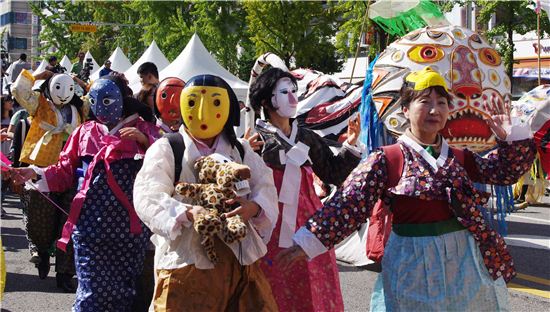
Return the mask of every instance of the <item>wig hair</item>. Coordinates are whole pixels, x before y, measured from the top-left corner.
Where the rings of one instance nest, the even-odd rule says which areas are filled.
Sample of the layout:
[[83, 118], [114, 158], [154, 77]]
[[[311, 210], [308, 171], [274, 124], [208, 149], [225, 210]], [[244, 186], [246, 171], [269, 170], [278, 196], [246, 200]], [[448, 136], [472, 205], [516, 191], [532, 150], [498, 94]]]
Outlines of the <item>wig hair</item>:
[[235, 132], [233, 127], [238, 127], [240, 124], [240, 108], [237, 96], [227, 82], [220, 77], [212, 75], [199, 75], [191, 78], [185, 85], [184, 90], [189, 87], [196, 86], [215, 87], [219, 87], [227, 90], [229, 98], [230, 103], [229, 114], [228, 119], [224, 127], [222, 132], [233, 147], [237, 145], [237, 140]]
[[451, 94], [447, 92], [445, 88], [441, 86], [437, 86], [429, 87], [425, 89], [417, 91], [413, 89], [408, 84], [404, 83], [400, 91], [400, 104], [402, 108], [408, 108], [411, 102], [421, 97], [428, 96], [435, 90], [436, 94], [445, 98], [446, 98], [448, 103], [451, 103], [452, 98]]
[[289, 78], [296, 87], [297, 85], [297, 80], [292, 74], [286, 71], [273, 67], [262, 73], [250, 88], [249, 97], [250, 103], [255, 112], [259, 114], [263, 108], [264, 115], [269, 119], [269, 111], [276, 110], [271, 101], [273, 94], [273, 90], [275, 87], [278, 80], [282, 78]]

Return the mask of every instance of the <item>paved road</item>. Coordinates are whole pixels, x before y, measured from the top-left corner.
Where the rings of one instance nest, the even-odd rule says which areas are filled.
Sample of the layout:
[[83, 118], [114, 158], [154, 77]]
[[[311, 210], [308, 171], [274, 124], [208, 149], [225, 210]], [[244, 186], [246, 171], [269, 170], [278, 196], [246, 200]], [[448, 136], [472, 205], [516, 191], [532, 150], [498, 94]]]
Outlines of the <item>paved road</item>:
[[[529, 207], [525, 211], [512, 214], [509, 219], [509, 236], [505, 239], [509, 242], [511, 252], [515, 260], [519, 275], [509, 286], [511, 311], [550, 311], [550, 206], [544, 207]], [[8, 274], [4, 300], [1, 304], [2, 311], [8, 312], [35, 311], [45, 312], [70, 311], [71, 306], [74, 299], [74, 294], [66, 294], [59, 291], [55, 285], [55, 273], [51, 272], [49, 277], [45, 280], [39, 280], [34, 265], [28, 262], [29, 256], [26, 246], [27, 242], [23, 228], [21, 211], [18, 207], [19, 203], [15, 197], [9, 196], [4, 206], [8, 213], [8, 217], [2, 220], [2, 239], [4, 246]], [[341, 263], [340, 268], [341, 287], [343, 292], [346, 311], [368, 311], [369, 307], [370, 296], [377, 273]], [[545, 198], [546, 203], [550, 203], [550, 198]]]

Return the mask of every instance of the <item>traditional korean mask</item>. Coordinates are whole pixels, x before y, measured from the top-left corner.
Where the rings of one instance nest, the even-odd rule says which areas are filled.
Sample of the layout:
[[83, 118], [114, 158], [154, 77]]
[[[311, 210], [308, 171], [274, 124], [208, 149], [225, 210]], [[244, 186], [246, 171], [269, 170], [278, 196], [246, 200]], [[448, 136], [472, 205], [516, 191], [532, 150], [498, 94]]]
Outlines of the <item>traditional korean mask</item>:
[[298, 102], [296, 92], [297, 94], [297, 86], [293, 84], [292, 79], [285, 77], [278, 80], [272, 92], [272, 96], [271, 101], [273, 106], [281, 117], [290, 118], [294, 117], [296, 113], [297, 109]]
[[185, 86], [184, 81], [178, 78], [171, 77], [165, 79], [161, 81], [156, 91], [155, 99], [155, 103], [157, 112], [160, 116], [163, 121], [168, 122], [176, 121], [181, 119], [180, 106], [180, 96], [182, 91]]
[[66, 74], [57, 74], [52, 77], [49, 83], [48, 89], [50, 98], [52, 102], [56, 105], [60, 106], [68, 104], [72, 99], [75, 93], [75, 85], [72, 77]]
[[195, 138], [202, 139], [207, 139], [212, 138], [221, 133], [229, 117], [230, 107], [230, 100], [228, 92], [225, 88], [214, 86], [190, 85], [191, 79], [182, 92], [180, 98], [180, 104], [183, 121], [187, 129]]
[[114, 81], [100, 78], [93, 83], [88, 95], [91, 106], [91, 110], [99, 122], [108, 126], [111, 127], [117, 124], [122, 119], [123, 113], [123, 97], [121, 91]]

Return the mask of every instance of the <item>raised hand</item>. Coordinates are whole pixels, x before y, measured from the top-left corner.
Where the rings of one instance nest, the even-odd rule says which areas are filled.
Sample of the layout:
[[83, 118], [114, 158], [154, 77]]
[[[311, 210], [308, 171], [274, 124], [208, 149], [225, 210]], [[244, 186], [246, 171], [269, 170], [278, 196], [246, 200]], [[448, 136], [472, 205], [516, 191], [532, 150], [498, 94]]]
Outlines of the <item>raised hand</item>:
[[506, 129], [510, 129], [511, 125], [511, 118], [510, 114], [511, 108], [509, 103], [506, 103], [497, 97], [491, 95], [490, 102], [484, 101], [484, 107], [486, 111], [491, 115], [485, 118], [485, 120], [497, 138], [501, 140], [505, 140], [508, 134]]
[[251, 135], [251, 129], [249, 126], [246, 131], [243, 138], [248, 141], [251, 147], [254, 151], [257, 151], [261, 149], [261, 148], [264, 144], [264, 142], [259, 139], [259, 133], [257, 133], [253, 135]]
[[348, 144], [353, 145], [355, 145], [359, 137], [361, 130], [361, 126], [360, 115], [358, 114], [356, 118], [352, 119], [351, 118], [348, 120], [347, 139]]
[[15, 185], [19, 185], [23, 184], [27, 181], [33, 179], [35, 179], [37, 176], [36, 172], [33, 169], [29, 168], [11, 168], [9, 172], [11, 178], [12, 178], [13, 182]]

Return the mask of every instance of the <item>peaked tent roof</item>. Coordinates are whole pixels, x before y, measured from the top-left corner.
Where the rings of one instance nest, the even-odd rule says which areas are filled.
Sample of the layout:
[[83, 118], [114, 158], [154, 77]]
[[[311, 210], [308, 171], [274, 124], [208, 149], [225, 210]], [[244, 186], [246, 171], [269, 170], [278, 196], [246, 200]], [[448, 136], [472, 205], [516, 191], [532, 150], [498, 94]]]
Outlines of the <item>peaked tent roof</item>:
[[124, 72], [124, 74], [128, 80], [131, 87], [134, 92], [138, 92], [141, 87], [137, 70], [141, 64], [146, 62], [150, 62], [154, 63], [157, 67], [159, 73], [170, 64], [170, 63], [159, 48], [155, 41], [153, 40], [149, 47], [145, 50], [141, 57], [129, 68]]
[[60, 64], [60, 66], [65, 68], [67, 72], [71, 72], [70, 71], [72, 68], [72, 63], [69, 58], [65, 55], [64, 55], [59, 64]]
[[167, 77], [177, 77], [187, 82], [192, 77], [201, 74], [210, 74], [218, 76], [224, 79], [233, 89], [239, 99], [244, 99], [249, 85], [231, 73], [221, 66], [211, 55], [205, 47], [197, 34], [194, 34], [184, 49], [174, 61], [159, 74], [161, 80]]
[[[118, 72], [123, 73], [131, 67], [132, 65], [131, 63], [124, 53], [120, 47], [117, 47], [114, 52], [113, 52], [109, 58], [111, 62], [111, 69]], [[95, 79], [99, 78], [99, 72], [104, 68], [104, 64], [98, 70], [93, 73], [90, 77], [91, 80], [95, 80]]]
[[[48, 61], [45, 59], [43, 59], [39, 66], [36, 69], [33, 73], [33, 75], [38, 74], [44, 71], [48, 65]], [[36, 80], [34, 84], [32, 89], [35, 90], [39, 88], [45, 80]]]

